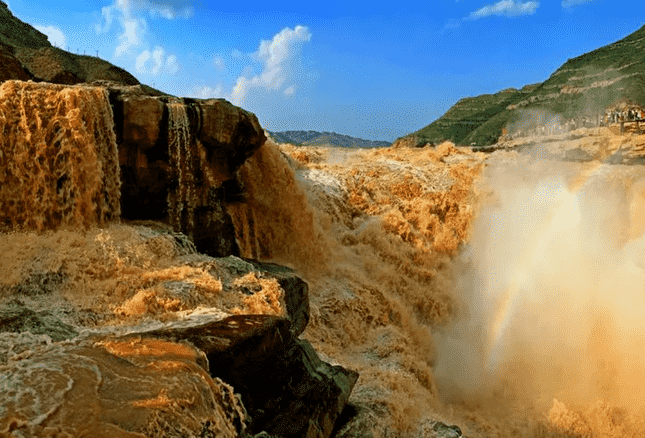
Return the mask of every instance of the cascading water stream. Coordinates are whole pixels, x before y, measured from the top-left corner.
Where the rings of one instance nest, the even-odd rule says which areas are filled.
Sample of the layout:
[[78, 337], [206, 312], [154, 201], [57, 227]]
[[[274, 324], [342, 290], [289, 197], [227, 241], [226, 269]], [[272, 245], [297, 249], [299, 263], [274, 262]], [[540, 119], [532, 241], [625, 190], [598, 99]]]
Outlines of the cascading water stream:
[[194, 228], [195, 192], [195, 184], [191, 150], [192, 139], [188, 117], [185, 104], [171, 102], [168, 106], [168, 145], [174, 179], [178, 183], [169, 189], [168, 200], [168, 207], [170, 223], [176, 231], [181, 231], [192, 237]]
[[72, 87], [41, 83], [6, 81], [0, 87], [0, 223], [8, 227], [40, 230], [56, 228], [60, 226], [88, 226], [96, 223], [100, 224], [120, 218], [120, 176], [113, 115], [106, 90], [100, 87], [78, 86]]

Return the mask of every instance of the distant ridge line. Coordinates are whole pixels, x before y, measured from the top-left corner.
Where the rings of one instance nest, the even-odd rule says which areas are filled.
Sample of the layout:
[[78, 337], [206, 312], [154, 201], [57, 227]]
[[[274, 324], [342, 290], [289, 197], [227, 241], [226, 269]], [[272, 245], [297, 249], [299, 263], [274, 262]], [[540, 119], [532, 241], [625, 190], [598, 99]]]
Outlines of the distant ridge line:
[[387, 147], [391, 146], [391, 142], [383, 141], [378, 141], [362, 139], [332, 132], [306, 131], [287, 131], [275, 132], [265, 130], [266, 134], [278, 143], [288, 143], [300, 146], [316, 146], [329, 145], [339, 147], [362, 148], [372, 148]]

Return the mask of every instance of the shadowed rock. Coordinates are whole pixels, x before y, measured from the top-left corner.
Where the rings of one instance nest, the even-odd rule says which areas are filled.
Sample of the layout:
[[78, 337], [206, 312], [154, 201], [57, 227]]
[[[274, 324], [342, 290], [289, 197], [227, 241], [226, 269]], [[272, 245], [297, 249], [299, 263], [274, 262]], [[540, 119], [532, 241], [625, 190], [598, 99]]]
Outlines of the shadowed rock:
[[14, 301], [8, 305], [0, 308], [0, 332], [5, 333], [22, 333], [29, 332], [35, 335], [48, 335], [52, 341], [60, 341], [75, 338], [78, 334], [77, 330], [49, 313], [44, 311], [37, 312], [25, 306], [20, 301]]
[[94, 83], [108, 88], [114, 116], [122, 178], [122, 212], [125, 219], [167, 220], [175, 229], [192, 237], [198, 250], [214, 256], [224, 256], [238, 253], [232, 221], [225, 208], [226, 203], [239, 197], [239, 193], [234, 193], [235, 183], [234, 171], [267, 140], [256, 116], [221, 99], [180, 99], [167, 96], [152, 96], [141, 86], [126, 86], [104, 81]]
[[238, 315], [219, 321], [192, 327], [172, 327], [146, 332], [145, 335], [172, 341], [186, 340], [204, 352], [208, 359], [211, 374], [234, 386], [236, 392], [241, 394], [242, 400], [251, 417], [251, 432], [258, 433], [265, 431], [273, 435], [289, 438], [303, 437], [318, 438], [331, 436], [335, 422], [344, 408], [358, 376], [356, 372], [322, 362], [307, 341], [297, 339], [291, 334], [289, 321], [283, 318], [263, 315]]

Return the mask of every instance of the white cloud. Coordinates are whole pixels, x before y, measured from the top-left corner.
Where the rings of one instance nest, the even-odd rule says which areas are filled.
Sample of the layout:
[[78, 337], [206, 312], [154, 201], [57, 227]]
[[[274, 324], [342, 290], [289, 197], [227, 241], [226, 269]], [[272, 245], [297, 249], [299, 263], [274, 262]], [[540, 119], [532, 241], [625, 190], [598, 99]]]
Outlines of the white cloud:
[[561, 4], [563, 8], [569, 8], [579, 4], [588, 3], [594, 0], [563, 0]]
[[145, 50], [137, 57], [135, 65], [136, 71], [139, 73], [145, 73], [146, 71], [146, 63], [150, 58], [151, 56], [149, 51]]
[[[234, 104], [247, 106], [273, 91], [280, 91], [287, 81], [294, 82], [302, 79], [302, 69], [300, 61], [300, 55], [304, 44], [310, 40], [312, 36], [307, 27], [297, 26], [293, 29], [285, 28], [274, 36], [272, 40], [261, 40], [258, 50], [250, 57], [262, 64], [262, 70], [259, 74], [249, 77], [243, 75], [238, 78], [231, 94], [231, 99]], [[288, 95], [292, 95], [296, 89], [295, 84], [291, 83], [283, 92], [289, 91]]]
[[174, 55], [170, 55], [166, 58], [165, 65], [165, 69], [169, 74], [174, 75], [179, 71], [180, 66], [177, 57]]
[[48, 39], [51, 44], [60, 48], [64, 48], [66, 44], [66, 38], [62, 31], [58, 27], [52, 26], [35, 26], [35, 28], [44, 34], [47, 35]]
[[215, 88], [210, 88], [212, 87], [206, 86], [200, 87], [195, 89], [192, 97], [205, 99], [216, 98], [222, 97], [222, 85], [218, 84]]
[[116, 0], [116, 6], [123, 10], [127, 10], [129, 13], [138, 12], [147, 12], [153, 18], [161, 17], [170, 20], [178, 18], [191, 18], [194, 14], [194, 8], [191, 1], [179, 0], [165, 0], [161, 1], [155, 0]]
[[121, 30], [118, 36], [119, 43], [115, 50], [114, 56], [119, 57], [126, 54], [130, 54], [135, 49], [147, 45], [146, 36], [148, 28], [148, 20], [146, 15], [152, 18], [161, 17], [170, 20], [182, 17], [189, 18], [194, 14], [194, 9], [188, 0], [171, 0], [167, 1], [149, 0], [114, 0], [114, 4], [101, 8], [101, 23], [95, 24], [95, 30], [97, 34], [107, 33], [112, 27], [113, 22], [117, 19], [121, 26]]
[[539, 1], [530, 1], [524, 2], [512, 0], [502, 0], [497, 3], [485, 6], [471, 13], [466, 19], [473, 20], [494, 15], [508, 17], [513, 17], [534, 14], [539, 6]]
[[139, 54], [136, 60], [135, 67], [137, 72], [143, 74], [150, 74], [156, 76], [165, 73], [172, 75], [176, 74], [179, 70], [179, 64], [176, 55], [170, 55], [166, 56], [165, 50], [162, 47], [156, 46], [152, 52], [145, 50]]
[[231, 53], [231, 56], [234, 58], [241, 58], [243, 57], [243, 53], [239, 50], [237, 49], [233, 49]]
[[118, 57], [124, 54], [128, 54], [133, 49], [139, 46], [143, 43], [147, 27], [147, 23], [145, 20], [128, 16], [124, 16], [120, 18], [123, 30], [119, 37], [118, 36], [120, 43], [115, 50], [115, 56]]
[[284, 90], [284, 94], [289, 96], [294, 94], [295, 92], [295, 86], [291, 85], [293, 86], [291, 86]]

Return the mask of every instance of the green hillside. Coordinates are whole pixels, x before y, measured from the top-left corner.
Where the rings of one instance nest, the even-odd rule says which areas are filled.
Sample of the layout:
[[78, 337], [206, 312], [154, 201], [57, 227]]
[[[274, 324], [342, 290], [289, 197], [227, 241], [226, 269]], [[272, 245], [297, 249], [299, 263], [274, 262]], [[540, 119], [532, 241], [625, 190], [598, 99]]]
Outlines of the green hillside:
[[423, 128], [406, 136], [415, 138], [418, 145], [449, 140], [459, 145], [489, 145], [496, 142], [505, 128], [512, 130], [519, 126], [538, 125], [547, 121], [577, 119], [584, 117], [596, 118], [604, 113], [608, 107], [627, 101], [645, 108], [645, 25], [624, 39], [569, 60], [551, 75], [544, 83], [525, 86], [521, 90], [509, 89], [493, 94], [461, 99], [440, 118]]

